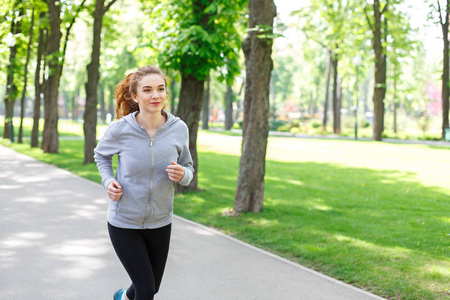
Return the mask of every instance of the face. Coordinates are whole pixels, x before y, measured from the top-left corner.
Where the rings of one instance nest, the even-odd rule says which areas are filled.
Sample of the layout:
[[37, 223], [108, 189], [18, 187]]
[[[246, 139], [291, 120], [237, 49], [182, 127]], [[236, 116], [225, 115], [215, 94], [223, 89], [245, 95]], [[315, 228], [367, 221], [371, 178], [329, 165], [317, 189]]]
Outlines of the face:
[[166, 97], [166, 90], [164, 78], [158, 74], [149, 74], [141, 78], [137, 85], [136, 92], [137, 93], [132, 95], [133, 99], [139, 104], [139, 109], [142, 113], [144, 111], [152, 113], [161, 112], [165, 105]]

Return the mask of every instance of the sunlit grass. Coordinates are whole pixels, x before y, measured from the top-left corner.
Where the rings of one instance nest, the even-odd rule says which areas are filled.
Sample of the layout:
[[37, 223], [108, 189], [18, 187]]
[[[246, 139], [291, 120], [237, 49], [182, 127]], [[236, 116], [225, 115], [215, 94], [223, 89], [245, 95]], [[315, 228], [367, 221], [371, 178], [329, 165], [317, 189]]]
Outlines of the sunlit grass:
[[[269, 138], [266, 166], [264, 212], [257, 214], [244, 214], [240, 217], [231, 217], [227, 214], [233, 207], [235, 189], [238, 172], [241, 140], [239, 136], [200, 131], [198, 140], [199, 154], [199, 184], [202, 191], [176, 196], [175, 213], [187, 218], [213, 227], [233, 236], [344, 281], [391, 299], [449, 299], [450, 265], [450, 214], [449, 210], [450, 148], [435, 148], [423, 145], [408, 145], [368, 142], [282, 138]], [[0, 142], [21, 152], [66, 169], [96, 182], [101, 182], [95, 164], [83, 165], [83, 140], [60, 140], [60, 154], [44, 154], [38, 149], [32, 149], [27, 145], [9, 144], [8, 140]]]
[[[60, 119], [58, 122], [58, 130], [60, 137], [83, 137], [83, 126], [82, 122], [65, 119]], [[29, 139], [31, 135], [31, 132], [33, 124], [33, 118], [24, 118], [23, 125], [23, 135], [24, 139]], [[13, 123], [15, 135], [16, 140], [19, 133], [20, 122], [20, 118], [13, 118]], [[97, 129], [97, 135], [101, 137], [108, 126], [105, 124], [98, 124]], [[40, 118], [39, 127], [39, 135], [41, 138], [44, 125], [44, 120]], [[0, 117], [0, 137], [3, 136], [3, 132], [4, 128], [3, 126], [4, 122], [4, 117]]]

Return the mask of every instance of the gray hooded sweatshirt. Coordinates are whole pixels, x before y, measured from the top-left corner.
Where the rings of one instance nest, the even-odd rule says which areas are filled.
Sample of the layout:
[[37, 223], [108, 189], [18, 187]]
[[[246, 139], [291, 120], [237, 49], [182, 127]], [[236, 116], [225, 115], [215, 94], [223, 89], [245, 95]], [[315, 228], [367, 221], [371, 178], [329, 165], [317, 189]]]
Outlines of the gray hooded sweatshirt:
[[[104, 135], [95, 149], [95, 160], [102, 179], [102, 185], [106, 189], [111, 182], [116, 179], [121, 185], [123, 193], [118, 201], [110, 201], [107, 219], [110, 224], [118, 228], [141, 229], [159, 228], [172, 223], [174, 191], [175, 183], [169, 179], [166, 168], [173, 161], [181, 165], [184, 169], [184, 176], [179, 183], [185, 186], [189, 185], [193, 177], [193, 164], [189, 148], [189, 137], [187, 125], [179, 118], [166, 111], [167, 122], [157, 130], [152, 139], [145, 129], [138, 124], [135, 117], [137, 112], [132, 113], [110, 124]], [[113, 173], [112, 160], [113, 155], [118, 155], [118, 165], [115, 178]]]

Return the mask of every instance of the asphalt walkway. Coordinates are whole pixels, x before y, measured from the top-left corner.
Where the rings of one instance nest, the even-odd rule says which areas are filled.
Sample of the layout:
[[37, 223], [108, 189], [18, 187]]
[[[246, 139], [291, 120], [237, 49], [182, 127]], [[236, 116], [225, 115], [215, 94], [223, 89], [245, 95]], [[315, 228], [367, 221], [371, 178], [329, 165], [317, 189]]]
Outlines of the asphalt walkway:
[[[128, 286], [129, 280], [114, 253], [107, 234], [106, 221], [107, 198], [102, 186], [50, 165], [35, 160], [0, 145], [0, 298], [28, 300], [65, 299], [112, 299], [112, 294], [119, 288]], [[368, 300], [381, 298], [244, 243], [214, 230], [179, 217], [175, 217], [168, 263], [160, 292], [155, 299], [185, 300], [278, 299]]]

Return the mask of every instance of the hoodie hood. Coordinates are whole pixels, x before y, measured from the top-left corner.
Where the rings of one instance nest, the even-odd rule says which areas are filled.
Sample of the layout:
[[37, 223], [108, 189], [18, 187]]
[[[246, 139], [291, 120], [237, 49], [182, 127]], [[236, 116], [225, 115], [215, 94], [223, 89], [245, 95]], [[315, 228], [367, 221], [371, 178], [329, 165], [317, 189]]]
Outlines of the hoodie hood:
[[[144, 128], [140, 126], [136, 119], [136, 115], [140, 112], [136, 111], [131, 113], [124, 117], [122, 118], [135, 129], [140, 131], [145, 130]], [[160, 132], [163, 131], [180, 120], [180, 118], [173, 115], [167, 111], [163, 110], [166, 116], [167, 116], [167, 120], [165, 124], [160, 128], [158, 129]]]

